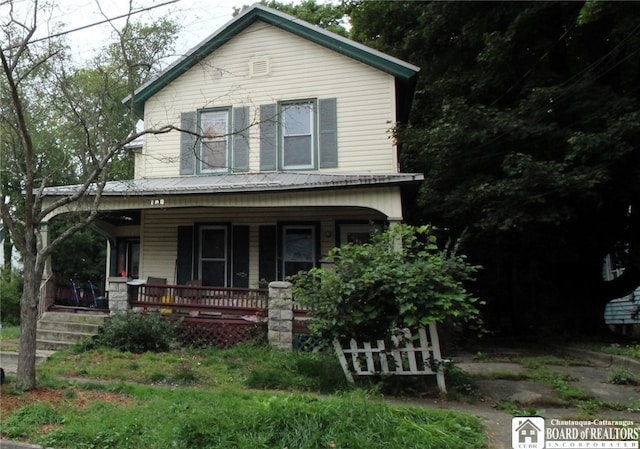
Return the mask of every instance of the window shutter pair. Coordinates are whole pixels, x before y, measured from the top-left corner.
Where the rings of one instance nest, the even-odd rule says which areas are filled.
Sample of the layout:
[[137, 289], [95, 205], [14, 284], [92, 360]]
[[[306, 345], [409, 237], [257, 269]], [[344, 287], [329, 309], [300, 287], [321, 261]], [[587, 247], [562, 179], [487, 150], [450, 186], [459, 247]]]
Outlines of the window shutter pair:
[[[338, 166], [337, 127], [337, 106], [336, 97], [318, 100], [318, 126], [319, 162], [320, 168], [333, 168]], [[276, 104], [260, 105], [260, 170], [268, 171], [277, 170], [278, 132], [278, 109]], [[232, 109], [232, 170], [245, 171], [249, 169], [249, 129], [251, 125], [249, 118], [249, 106]], [[196, 175], [197, 159], [197, 115], [194, 111], [181, 114], [181, 129], [195, 133], [181, 132], [180, 161], [180, 175]]]
[[[249, 237], [250, 229], [248, 225], [237, 225], [232, 227], [232, 240], [231, 244], [232, 252], [229, 256], [232, 262], [231, 267], [231, 286], [238, 288], [249, 288], [248, 277], [250, 263], [249, 246]], [[179, 226], [177, 230], [177, 240], [176, 281], [178, 285], [186, 285], [187, 281], [196, 278], [197, 257], [198, 249], [194, 247], [194, 226]]]
[[[332, 168], [338, 166], [337, 129], [337, 103], [336, 98], [329, 98], [318, 100], [318, 126], [319, 162], [320, 168]], [[278, 136], [278, 109], [276, 104], [260, 105], [260, 170], [268, 171], [277, 169]]]
[[[232, 135], [230, 140], [231, 144], [232, 158], [232, 165], [231, 169], [234, 171], [247, 171], [249, 168], [249, 129], [250, 125], [249, 114], [249, 106], [232, 108]], [[181, 132], [180, 153], [180, 175], [192, 175], [196, 174], [196, 170], [198, 157], [197, 120], [197, 112], [195, 111], [181, 113], [181, 121], [180, 125], [181, 129], [190, 132]]]

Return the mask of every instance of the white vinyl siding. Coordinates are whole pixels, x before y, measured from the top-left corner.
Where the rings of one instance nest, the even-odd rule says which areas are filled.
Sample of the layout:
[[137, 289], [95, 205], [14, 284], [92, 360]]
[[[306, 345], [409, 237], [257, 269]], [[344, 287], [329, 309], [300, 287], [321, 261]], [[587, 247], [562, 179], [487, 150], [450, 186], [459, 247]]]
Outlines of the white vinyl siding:
[[318, 217], [323, 217], [320, 222], [320, 254], [315, 254], [316, 260], [326, 254], [336, 243], [336, 221], [349, 221], [356, 220], [360, 222], [378, 221], [386, 219], [383, 215], [372, 210], [361, 208], [337, 208], [325, 207], [315, 208], [300, 207], [296, 208], [245, 208], [241, 209], [227, 208], [222, 209], [208, 208], [196, 208], [157, 210], [148, 210], [143, 212], [141, 233], [144, 237], [141, 242], [141, 251], [143, 258], [140, 262], [140, 278], [145, 279], [149, 276], [167, 278], [167, 283], [175, 284], [177, 251], [177, 230], [179, 226], [191, 226], [195, 223], [231, 223], [235, 225], [250, 225], [250, 259], [249, 288], [258, 287], [258, 230], [260, 225], [277, 225], [280, 221], [289, 223], [317, 221]]
[[[395, 122], [395, 82], [392, 76], [272, 26], [257, 22], [231, 40], [147, 101], [145, 111], [145, 125], [152, 128], [166, 124], [179, 125], [180, 113], [208, 108], [245, 106], [249, 108], [250, 138], [249, 170], [259, 171], [259, 105], [306, 98], [336, 98], [338, 109], [338, 166], [326, 171], [361, 172], [397, 172], [397, 157], [390, 131]], [[170, 177], [179, 175], [179, 155], [180, 137], [178, 131], [161, 135], [146, 136], [143, 155], [136, 159], [136, 177]], [[267, 75], [251, 77], [251, 58], [267, 58], [269, 70]]]

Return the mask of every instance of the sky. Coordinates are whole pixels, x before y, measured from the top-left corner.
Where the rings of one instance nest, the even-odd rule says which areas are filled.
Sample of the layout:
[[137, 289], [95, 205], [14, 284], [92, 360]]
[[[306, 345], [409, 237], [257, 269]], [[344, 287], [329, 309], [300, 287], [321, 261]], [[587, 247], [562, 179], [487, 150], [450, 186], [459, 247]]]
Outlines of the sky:
[[[181, 55], [196, 45], [233, 18], [233, 8], [252, 4], [255, 0], [131, 0], [134, 11], [155, 6], [157, 8], [134, 15], [136, 19], [147, 23], [168, 14], [181, 25], [182, 29], [176, 42], [176, 55]], [[128, 13], [130, 0], [38, 0], [41, 5], [48, 1], [54, 5], [51, 9], [41, 6], [39, 18], [42, 23], [38, 36], [42, 37], [50, 32], [46, 24], [56, 24], [59, 31], [69, 31], [106, 20], [105, 16], [112, 18]], [[111, 25], [105, 24], [71, 32], [66, 35], [74, 56], [79, 61], [90, 59], [98, 49], [108, 43], [113, 31]], [[13, 2], [14, 10], [20, 12], [24, 18], [30, 16], [29, 12], [33, 7], [35, 0], [0, 0], [0, 16], [3, 22], [8, 15], [9, 2]], [[124, 18], [113, 22], [119, 29], [124, 23]]]

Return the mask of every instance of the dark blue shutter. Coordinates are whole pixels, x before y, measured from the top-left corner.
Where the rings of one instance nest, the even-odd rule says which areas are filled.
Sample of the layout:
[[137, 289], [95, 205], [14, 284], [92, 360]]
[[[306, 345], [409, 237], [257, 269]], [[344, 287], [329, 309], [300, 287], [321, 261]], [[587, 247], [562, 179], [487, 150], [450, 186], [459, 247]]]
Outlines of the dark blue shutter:
[[273, 225], [265, 225], [259, 227], [259, 280], [269, 282], [277, 280], [277, 228]]
[[277, 104], [260, 105], [260, 170], [275, 170], [277, 158]]
[[334, 168], [338, 166], [337, 122], [337, 103], [336, 98], [319, 99], [319, 161], [320, 168]]
[[193, 226], [179, 226], [178, 229], [177, 241], [176, 280], [177, 285], [185, 285], [187, 281], [193, 279]]
[[245, 171], [249, 170], [249, 127], [250, 123], [249, 118], [249, 109], [248, 105], [243, 107], [233, 108], [232, 151], [233, 151], [232, 160], [232, 170]]
[[232, 278], [232, 286], [238, 288], [249, 288], [249, 280], [250, 258], [249, 247], [250, 227], [245, 225], [240, 226], [233, 226], [232, 231], [233, 235], [232, 250], [233, 269]]
[[[180, 147], [180, 175], [191, 175], [195, 174], [196, 162], [196, 146], [197, 140], [195, 135], [185, 132], [181, 132]], [[186, 112], [181, 114], [181, 129], [193, 132], [196, 132], [196, 111], [192, 112]]]

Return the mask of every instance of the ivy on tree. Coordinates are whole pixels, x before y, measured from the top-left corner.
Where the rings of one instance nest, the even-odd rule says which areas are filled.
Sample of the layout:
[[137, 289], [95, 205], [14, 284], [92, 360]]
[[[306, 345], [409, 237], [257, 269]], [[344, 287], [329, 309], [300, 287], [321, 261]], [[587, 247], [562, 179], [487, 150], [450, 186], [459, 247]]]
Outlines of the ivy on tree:
[[399, 225], [384, 233], [372, 236], [372, 242], [367, 244], [350, 243], [333, 249], [328, 255], [335, 262], [332, 268], [314, 268], [305, 273], [299, 273], [292, 278], [294, 296], [298, 302], [311, 308], [310, 314], [314, 319], [311, 325], [312, 332], [329, 339], [387, 340], [403, 328], [415, 329], [426, 326], [433, 321], [454, 325], [464, 324], [477, 327], [482, 325], [478, 306], [482, 303], [465, 289], [465, 284], [472, 280], [479, 267], [467, 263], [464, 255], [457, 253], [457, 245], [438, 246], [435, 230], [431, 225], [419, 226]]

